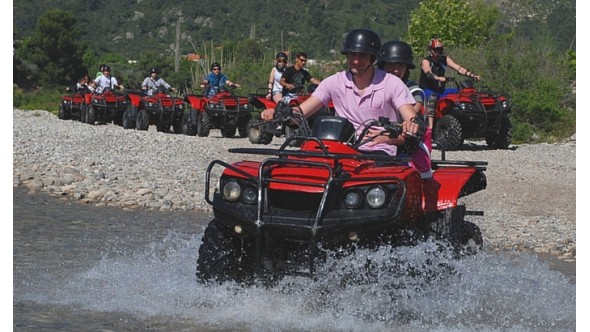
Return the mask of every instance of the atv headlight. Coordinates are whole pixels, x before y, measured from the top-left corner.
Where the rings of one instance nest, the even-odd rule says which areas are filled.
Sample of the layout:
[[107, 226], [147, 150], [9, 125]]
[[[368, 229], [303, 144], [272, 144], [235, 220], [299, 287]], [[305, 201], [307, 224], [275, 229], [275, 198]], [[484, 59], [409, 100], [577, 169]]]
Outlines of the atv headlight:
[[386, 193], [384, 189], [380, 187], [374, 187], [369, 189], [366, 195], [366, 202], [368, 206], [375, 209], [380, 208], [381, 208], [385, 205], [386, 199]]
[[501, 108], [502, 110], [506, 110], [508, 107], [508, 102], [505, 100], [501, 102]]
[[344, 197], [343, 204], [347, 209], [355, 209], [359, 207], [362, 202], [362, 196], [361, 192], [355, 189], [346, 192]]
[[154, 106], [153, 102], [148, 102], [148, 106], [151, 107], [153, 107]]
[[472, 109], [472, 105], [469, 103], [459, 103], [459, 106], [462, 111], [467, 111]]
[[242, 191], [240, 185], [234, 180], [230, 180], [223, 185], [222, 194], [223, 192], [223, 198], [228, 201], [232, 202], [236, 202], [240, 197]]
[[250, 186], [246, 186], [243, 191], [243, 195], [242, 196], [244, 203], [249, 204], [253, 204], [257, 203], [258, 194], [258, 190], [256, 187]]

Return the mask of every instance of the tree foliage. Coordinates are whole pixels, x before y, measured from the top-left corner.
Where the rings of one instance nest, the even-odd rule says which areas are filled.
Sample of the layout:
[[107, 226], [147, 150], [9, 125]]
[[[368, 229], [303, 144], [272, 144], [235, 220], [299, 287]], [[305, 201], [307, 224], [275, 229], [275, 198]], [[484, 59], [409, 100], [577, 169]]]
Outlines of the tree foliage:
[[77, 80], [86, 71], [82, 62], [83, 56], [86, 50], [86, 44], [80, 40], [80, 31], [76, 23], [76, 17], [71, 13], [56, 9], [50, 10], [40, 17], [34, 30], [30, 36], [26, 38], [17, 52], [20, 58], [34, 66], [35, 77], [38, 84], [44, 84], [52, 86], [56, 84], [68, 84]]
[[431, 38], [437, 37], [442, 39], [446, 46], [465, 47], [475, 47], [491, 39], [493, 28], [499, 12], [496, 7], [489, 6], [478, 0], [471, 3], [463, 0], [425, 0], [414, 10], [410, 14], [409, 28], [405, 39], [416, 51], [423, 50]]

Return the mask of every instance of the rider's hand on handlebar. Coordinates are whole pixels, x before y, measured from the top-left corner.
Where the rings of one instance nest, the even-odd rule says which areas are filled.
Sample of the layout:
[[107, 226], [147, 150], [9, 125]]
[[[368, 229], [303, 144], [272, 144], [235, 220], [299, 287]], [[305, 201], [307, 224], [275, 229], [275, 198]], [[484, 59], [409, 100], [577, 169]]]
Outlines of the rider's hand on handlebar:
[[403, 127], [402, 134], [404, 136], [417, 136], [418, 131], [419, 133], [420, 128], [419, 124], [414, 122], [410, 120], [411, 121], [403, 121], [402, 124], [402, 129]]
[[273, 108], [268, 108], [270, 109], [266, 109], [260, 113], [260, 118], [265, 121], [270, 121], [274, 119], [275, 109]]

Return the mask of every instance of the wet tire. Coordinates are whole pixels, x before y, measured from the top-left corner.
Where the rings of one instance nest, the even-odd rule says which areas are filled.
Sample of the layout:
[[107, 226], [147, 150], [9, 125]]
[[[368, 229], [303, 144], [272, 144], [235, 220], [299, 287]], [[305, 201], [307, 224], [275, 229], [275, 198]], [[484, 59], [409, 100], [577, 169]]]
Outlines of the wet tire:
[[507, 149], [511, 143], [513, 132], [513, 127], [511, 122], [509, 118], [503, 117], [500, 121], [500, 126], [498, 132], [493, 132], [486, 136], [486, 143], [490, 149]]
[[199, 112], [197, 123], [197, 135], [200, 137], [205, 137], [209, 136], [212, 125], [212, 121], [210, 116], [208, 113], [204, 112]]
[[136, 129], [138, 130], [147, 131], [149, 127], [149, 115], [146, 110], [143, 110], [143, 109], [138, 111], [138, 113], [136, 121]]
[[252, 278], [254, 274], [254, 243], [238, 238], [227, 225], [223, 224], [217, 219], [213, 219], [206, 228], [203, 236], [197, 260], [196, 276], [201, 282], [212, 281], [222, 282], [230, 280], [241, 281], [246, 281]]
[[256, 117], [252, 117], [249, 121], [247, 126], [248, 130], [248, 137], [251, 143], [256, 144], [269, 144], [273, 138], [273, 134], [264, 131], [263, 126], [260, 122], [260, 118]]
[[471, 240], [473, 240], [475, 244], [481, 247], [483, 243], [483, 240], [481, 232], [478, 226], [470, 222], [464, 221], [465, 211], [465, 206], [456, 206], [458, 207], [446, 209], [437, 214], [438, 217], [430, 223], [430, 231], [434, 238], [438, 240], [446, 240], [454, 246], [459, 246], [466, 245]]
[[461, 125], [459, 121], [455, 117], [451, 115], [446, 115], [441, 118], [437, 120], [434, 129], [434, 139], [444, 150], [451, 151], [460, 149], [463, 143], [463, 135]]

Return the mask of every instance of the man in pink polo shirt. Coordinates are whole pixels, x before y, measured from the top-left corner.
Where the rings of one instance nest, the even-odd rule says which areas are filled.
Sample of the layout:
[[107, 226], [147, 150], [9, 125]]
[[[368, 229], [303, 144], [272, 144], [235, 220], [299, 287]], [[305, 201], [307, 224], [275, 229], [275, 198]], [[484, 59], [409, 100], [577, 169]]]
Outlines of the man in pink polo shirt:
[[[361, 146], [360, 150], [370, 152], [383, 152], [393, 156], [397, 155], [397, 147], [405, 142], [405, 135], [410, 135], [418, 133], [422, 125], [412, 106], [415, 102], [409, 90], [399, 78], [373, 66], [381, 50], [381, 42], [379, 36], [373, 31], [366, 29], [357, 29], [349, 32], [346, 36], [341, 53], [347, 56], [348, 70], [337, 73], [321, 81], [317, 88], [309, 98], [300, 105], [301, 112], [308, 118], [332, 100], [337, 115], [348, 119], [353, 125], [357, 131], [357, 136], [362, 131], [364, 122], [377, 119], [382, 116], [389, 118], [391, 122], [402, 122], [404, 133], [396, 138], [390, 138], [377, 129], [370, 129], [368, 136], [377, 136], [374, 140]], [[273, 120], [274, 109], [266, 109], [261, 114], [261, 118], [265, 120]]]

